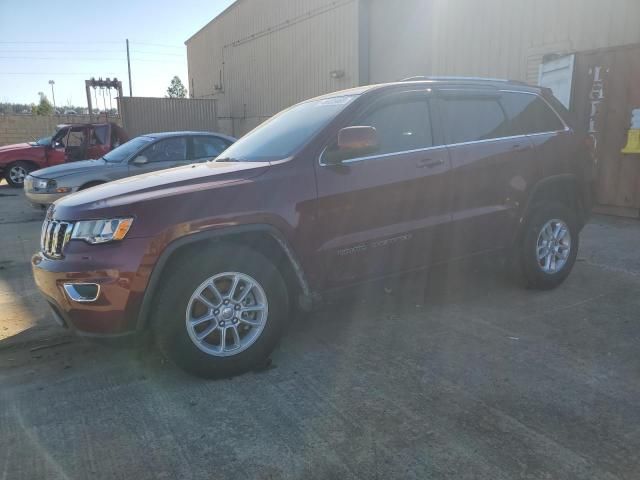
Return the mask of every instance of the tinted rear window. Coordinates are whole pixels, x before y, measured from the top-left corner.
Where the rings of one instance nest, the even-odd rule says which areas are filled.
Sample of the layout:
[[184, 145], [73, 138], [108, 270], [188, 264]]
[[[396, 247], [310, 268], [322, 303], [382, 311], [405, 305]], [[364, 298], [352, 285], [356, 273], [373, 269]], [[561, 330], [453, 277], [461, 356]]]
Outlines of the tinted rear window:
[[507, 135], [515, 135], [530, 134], [559, 131], [564, 129], [564, 125], [553, 110], [549, 107], [547, 103], [539, 97], [535, 95], [515, 93], [504, 93], [501, 101], [509, 119], [510, 120]]
[[488, 97], [484, 98], [478, 97], [453, 97], [444, 99], [442, 103], [443, 107], [442, 112], [443, 122], [447, 143], [452, 144], [485, 140], [504, 136], [507, 120], [504, 112], [497, 98]]

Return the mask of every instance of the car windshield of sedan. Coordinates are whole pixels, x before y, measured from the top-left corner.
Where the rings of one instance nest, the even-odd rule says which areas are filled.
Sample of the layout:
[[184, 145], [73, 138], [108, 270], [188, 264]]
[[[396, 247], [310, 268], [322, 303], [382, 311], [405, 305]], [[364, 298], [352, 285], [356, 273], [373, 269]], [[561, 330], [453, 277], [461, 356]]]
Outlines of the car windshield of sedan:
[[252, 162], [276, 160], [287, 158], [304, 145], [352, 102], [358, 96], [352, 95], [326, 98], [302, 103], [287, 109], [258, 127], [227, 149], [216, 161], [239, 161]]
[[115, 163], [121, 162], [129, 158], [134, 154], [154, 140], [150, 137], [141, 136], [133, 139], [116, 148], [102, 157], [102, 158], [108, 162]]

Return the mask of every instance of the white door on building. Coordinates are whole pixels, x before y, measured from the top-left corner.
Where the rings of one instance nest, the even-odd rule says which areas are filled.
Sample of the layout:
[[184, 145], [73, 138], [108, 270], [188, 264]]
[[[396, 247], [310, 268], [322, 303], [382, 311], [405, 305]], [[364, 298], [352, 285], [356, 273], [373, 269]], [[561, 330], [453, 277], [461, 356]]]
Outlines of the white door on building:
[[568, 55], [547, 61], [540, 65], [539, 76], [539, 85], [550, 88], [554, 94], [568, 110], [571, 106], [572, 82], [574, 70], [575, 55]]

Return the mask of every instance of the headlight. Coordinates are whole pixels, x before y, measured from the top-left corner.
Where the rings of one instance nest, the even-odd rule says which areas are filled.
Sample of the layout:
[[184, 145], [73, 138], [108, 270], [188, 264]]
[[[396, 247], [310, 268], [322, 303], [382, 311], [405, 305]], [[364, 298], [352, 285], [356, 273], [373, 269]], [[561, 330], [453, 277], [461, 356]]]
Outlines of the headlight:
[[118, 219], [109, 219], [101, 220], [81, 221], [77, 222], [73, 230], [71, 237], [73, 239], [81, 239], [91, 244], [97, 244], [122, 240], [128, 232], [133, 222], [133, 218], [120, 218]]
[[56, 180], [50, 179], [49, 180], [45, 179], [39, 179], [34, 181], [33, 186], [35, 190], [45, 191], [50, 193], [54, 192], [55, 193], [68, 193], [72, 191], [71, 187], [58, 187]]

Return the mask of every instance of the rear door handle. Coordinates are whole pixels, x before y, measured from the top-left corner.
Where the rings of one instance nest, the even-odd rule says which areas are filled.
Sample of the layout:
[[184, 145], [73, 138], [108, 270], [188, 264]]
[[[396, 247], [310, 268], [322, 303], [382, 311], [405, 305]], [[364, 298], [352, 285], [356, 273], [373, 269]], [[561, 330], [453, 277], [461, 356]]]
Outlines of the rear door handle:
[[424, 160], [419, 160], [417, 164], [418, 168], [433, 168], [444, 164], [444, 160], [440, 159], [439, 160], [427, 159], [422, 159]]

